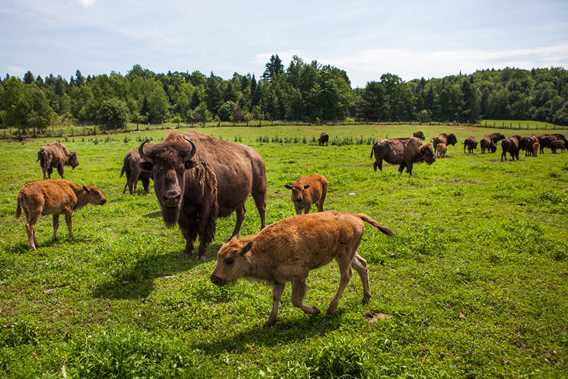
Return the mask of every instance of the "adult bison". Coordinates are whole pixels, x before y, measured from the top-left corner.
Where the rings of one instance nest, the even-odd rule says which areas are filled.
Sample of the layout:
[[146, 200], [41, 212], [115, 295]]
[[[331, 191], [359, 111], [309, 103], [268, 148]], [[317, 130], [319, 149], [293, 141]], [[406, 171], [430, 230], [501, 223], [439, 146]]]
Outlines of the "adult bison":
[[475, 138], [476, 137], [470, 136], [464, 140], [464, 153], [466, 152], [466, 148], [469, 153], [474, 153], [474, 152], [477, 147], [478, 143]]
[[127, 187], [131, 195], [136, 191], [136, 185], [139, 180], [142, 182], [145, 194], [149, 192], [149, 183], [152, 176], [152, 172], [148, 170], [145, 170], [143, 166], [145, 162], [141, 157], [137, 150], [132, 150], [127, 153], [124, 159], [120, 176], [126, 175], [126, 179], [127, 181], [123, 190], [125, 194]]
[[528, 136], [524, 137], [521, 137], [519, 144], [520, 149], [525, 151], [525, 156], [533, 156], [533, 145], [534, 145], [536, 141], [538, 144], [538, 138], [535, 136]]
[[509, 138], [504, 139], [501, 143], [502, 149], [501, 161], [506, 160], [506, 154], [509, 153], [511, 157], [511, 160], [519, 160], [520, 142], [522, 137], [516, 135]]
[[542, 135], [537, 137], [540, 145], [540, 154], [544, 153], [544, 149], [549, 147], [552, 151], [552, 148], [553, 142], [559, 139], [559, 136], [565, 140], [564, 136], [560, 134], [555, 134], [557, 135]]
[[432, 139], [432, 143], [434, 150], [435, 150], [438, 143], [442, 143], [446, 145], [455, 145], [457, 142], [457, 138], [454, 133], [446, 134], [448, 133], [443, 133], [438, 136]]
[[139, 150], [140, 155], [146, 162], [142, 165], [147, 169], [152, 168], [155, 192], [160, 205], [164, 222], [169, 226], [179, 225], [186, 242], [185, 254], [192, 254], [194, 240], [199, 237], [199, 257], [204, 260], [207, 246], [214, 238], [217, 217], [226, 217], [236, 211], [236, 223], [231, 237], [238, 236], [245, 214], [245, 203], [249, 195], [253, 197], [260, 216], [261, 230], [265, 225], [265, 198], [267, 186], [264, 161], [255, 150], [247, 146], [221, 140], [194, 132], [188, 134], [170, 133], [162, 143], [150, 145], [145, 142], [140, 145]]
[[490, 137], [486, 136], [480, 140], [480, 148], [482, 153], [485, 153], [486, 151], [495, 153], [494, 152], [496, 151], [496, 146], [494, 142], [492, 141]]
[[425, 136], [423, 132], [422, 131], [418, 131], [413, 133], [413, 137], [419, 138], [420, 140], [424, 141], [426, 137]]
[[318, 139], [318, 144], [321, 146], [327, 146], [329, 141], [329, 136], [328, 134], [324, 132], [325, 133], [321, 133]]
[[68, 150], [64, 145], [58, 142], [53, 143], [42, 146], [38, 152], [37, 159], [40, 163], [43, 175], [43, 179], [47, 179], [50, 178], [54, 168], [56, 168], [61, 178], [64, 178], [64, 166], [71, 166], [73, 170], [79, 163], [76, 153]]
[[410, 176], [412, 174], [413, 164], [424, 161], [431, 165], [435, 160], [434, 152], [431, 144], [424, 144], [417, 138], [413, 137], [408, 139], [393, 139], [380, 141], [375, 143], [372, 148], [370, 157], [375, 156], [375, 161], [373, 167], [375, 171], [378, 169], [382, 171], [382, 164], [383, 160], [391, 164], [399, 165], [399, 171], [401, 175], [405, 168]]

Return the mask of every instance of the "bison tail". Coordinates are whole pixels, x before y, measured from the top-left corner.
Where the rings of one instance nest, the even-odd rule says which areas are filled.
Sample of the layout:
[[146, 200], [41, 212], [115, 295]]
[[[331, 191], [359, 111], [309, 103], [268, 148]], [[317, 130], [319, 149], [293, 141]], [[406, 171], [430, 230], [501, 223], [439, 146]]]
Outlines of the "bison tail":
[[365, 214], [361, 213], [355, 215], [363, 221], [371, 225], [386, 235], [391, 236], [395, 234], [388, 228], [382, 225], [377, 221]]

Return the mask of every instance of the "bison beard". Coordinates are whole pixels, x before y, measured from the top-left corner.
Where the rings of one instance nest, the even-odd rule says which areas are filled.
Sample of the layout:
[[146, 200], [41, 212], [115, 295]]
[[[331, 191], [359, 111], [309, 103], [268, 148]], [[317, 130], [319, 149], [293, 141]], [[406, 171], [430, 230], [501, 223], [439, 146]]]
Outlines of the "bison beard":
[[163, 207], [161, 204], [163, 221], [167, 227], [173, 227], [177, 225], [179, 219], [180, 211], [181, 207], [179, 206], [170, 207], [164, 206]]

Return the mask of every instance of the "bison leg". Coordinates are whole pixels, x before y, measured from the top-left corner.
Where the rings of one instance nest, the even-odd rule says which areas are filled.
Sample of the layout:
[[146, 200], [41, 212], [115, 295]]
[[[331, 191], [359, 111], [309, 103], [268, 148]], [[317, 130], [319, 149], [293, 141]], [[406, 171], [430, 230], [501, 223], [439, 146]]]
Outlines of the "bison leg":
[[406, 163], [401, 163], [399, 166], [399, 170], [398, 168], [399, 174], [402, 174], [406, 166]]
[[27, 219], [26, 230], [28, 237], [28, 241], [30, 245], [30, 247], [34, 250], [36, 249], [38, 244], [35, 231], [34, 226], [37, 222], [40, 216], [41, 212], [42, 211], [38, 211], [34, 212], [30, 212], [28, 215]]
[[277, 319], [277, 316], [280, 303], [282, 294], [285, 287], [285, 284], [276, 283], [273, 287], [273, 301], [271, 313], [265, 325], [268, 327], [270, 327], [274, 325]]
[[408, 164], [407, 162], [407, 171], [410, 176], [412, 176], [413, 168], [413, 162], [409, 162]]
[[56, 241], [57, 239], [57, 231], [59, 227], [59, 214], [55, 214], [52, 216], [53, 220], [53, 232], [52, 241]]
[[304, 305], [304, 300], [306, 289], [305, 278], [301, 279], [297, 279], [292, 282], [292, 304], [297, 307], [302, 309], [305, 313], [310, 314], [319, 314], [320, 312], [318, 308], [305, 304]]
[[144, 193], [149, 193], [149, 178], [142, 178], [141, 180], [143, 185]]
[[62, 163], [58, 163], [57, 168], [58, 173], [62, 179], [63, 177], [64, 179], [64, 168]]
[[265, 223], [266, 205], [265, 200], [266, 192], [264, 191], [261, 191], [252, 193], [253, 198], [260, 217], [261, 225], [261, 230], [265, 227]]
[[64, 210], [65, 214], [65, 219], [68, 230], [68, 239], [71, 240], [73, 239], [72, 224], [72, 211], [69, 207]]
[[236, 223], [232, 234], [230, 238], [228, 239], [231, 239], [236, 236], [240, 235], [240, 231], [245, 215], [246, 211], [245, 204], [243, 203], [237, 207], [236, 210]]
[[340, 299], [343, 293], [351, 278], [352, 274], [351, 265], [352, 259], [346, 263], [344, 259], [338, 258], [338, 262], [340, 270], [340, 282], [335, 296], [332, 300], [327, 310], [327, 314], [331, 315], [336, 313], [337, 307]]
[[318, 210], [319, 212], [323, 212], [324, 210], [324, 204], [326, 197], [327, 193], [327, 189], [324, 187], [320, 198], [317, 205], [318, 205]]
[[351, 263], [352, 268], [354, 268], [357, 272], [360, 277], [363, 287], [363, 292], [364, 292], [362, 301], [364, 304], [368, 303], [371, 297], [369, 282], [368, 277], [368, 272], [367, 263], [365, 259], [361, 257], [358, 253], [356, 253]]
[[193, 242], [197, 236], [197, 226], [195, 221], [191, 221], [196, 219], [196, 215], [192, 215], [188, 216], [182, 212], [180, 215], [178, 223], [183, 235], [186, 242], [185, 250], [183, 254], [188, 256], [192, 255], [193, 249]]

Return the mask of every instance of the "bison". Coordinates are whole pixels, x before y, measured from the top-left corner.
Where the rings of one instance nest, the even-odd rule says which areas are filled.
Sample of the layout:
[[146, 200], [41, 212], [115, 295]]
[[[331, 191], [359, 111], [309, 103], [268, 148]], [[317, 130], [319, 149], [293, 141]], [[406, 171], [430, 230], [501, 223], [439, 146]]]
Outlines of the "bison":
[[185, 255], [192, 255], [194, 240], [199, 236], [199, 258], [204, 260], [207, 247], [214, 237], [217, 217], [226, 217], [236, 211], [236, 222], [231, 238], [238, 235], [245, 216], [245, 203], [251, 193], [260, 216], [261, 230], [265, 225], [265, 200], [267, 185], [264, 161], [255, 150], [245, 145], [228, 142], [195, 132], [186, 134], [170, 133], [162, 143], [151, 145], [144, 141], [139, 147], [140, 157], [146, 161], [143, 165], [146, 170], [151, 168], [155, 192], [161, 208], [162, 217], [167, 226], [179, 225], [186, 242]]
[[542, 135], [537, 137], [540, 145], [540, 153], [543, 154], [545, 148], [548, 148], [552, 149], [552, 145], [553, 141], [557, 140], [557, 137], [552, 135]]
[[532, 149], [532, 155], [533, 157], [537, 157], [540, 149], [540, 145], [538, 141], [538, 139], [535, 139], [537, 140], [533, 142]]
[[502, 140], [506, 138], [503, 134], [499, 133], [493, 133], [487, 136], [491, 141], [496, 144], [497, 142]]
[[413, 137], [419, 138], [420, 140], [424, 141], [426, 137], [425, 136], [423, 132], [422, 131], [418, 131], [413, 133]]
[[439, 135], [439, 136], [432, 139], [432, 144], [435, 150], [438, 143], [442, 143], [446, 145], [454, 145], [457, 143], [457, 139], [455, 135], [456, 134], [450, 133], [452, 134], [443, 133]]
[[511, 156], [511, 160], [519, 160], [519, 156], [520, 146], [521, 137], [516, 135], [509, 138], [504, 139], [501, 143], [502, 149], [501, 161], [506, 160], [506, 153], [509, 153]]
[[328, 144], [329, 139], [329, 135], [328, 134], [324, 132], [325, 133], [321, 133], [318, 139], [318, 144], [321, 146], [327, 146]]
[[295, 208], [296, 214], [309, 213], [312, 204], [316, 203], [319, 212], [322, 212], [327, 193], [328, 183], [327, 179], [323, 175], [314, 174], [316, 175], [305, 176], [301, 177], [292, 184], [287, 184], [284, 186], [292, 191], [291, 198]]
[[442, 143], [438, 143], [438, 144], [436, 147], [436, 157], [443, 158], [446, 156], [447, 150], [447, 145]]
[[276, 321], [281, 296], [287, 282], [292, 282], [292, 304], [309, 314], [316, 314], [320, 311], [315, 307], [305, 304], [306, 280], [310, 271], [325, 265], [335, 259], [339, 265], [340, 275], [339, 287], [327, 310], [328, 315], [336, 313], [338, 303], [351, 278], [353, 268], [359, 273], [363, 288], [363, 303], [367, 303], [371, 297], [368, 280], [368, 272], [366, 260], [360, 256], [357, 251], [364, 231], [364, 221], [390, 237], [393, 232], [365, 214], [354, 214], [329, 211], [320, 213], [294, 216], [270, 225], [255, 236], [239, 239], [234, 239], [224, 244], [218, 251], [216, 266], [210, 280], [216, 285], [223, 285], [243, 277], [253, 278], [267, 282], [273, 286], [273, 302], [272, 311], [266, 324], [271, 327]]
[[38, 246], [34, 226], [42, 215], [52, 215], [53, 219], [53, 235], [52, 240], [56, 240], [60, 214], [64, 213], [66, 222], [68, 229], [68, 238], [73, 239], [72, 228], [72, 215], [73, 211], [79, 209], [88, 204], [101, 205], [106, 204], [106, 199], [103, 193], [96, 186], [82, 186], [67, 180], [59, 179], [61, 180], [46, 180], [33, 182], [25, 185], [20, 191], [17, 198], [17, 202], [16, 217], [19, 218], [23, 210], [26, 217], [26, 230], [29, 244], [31, 248], [35, 250]]
[[435, 156], [431, 144], [424, 144], [417, 138], [413, 137], [408, 139], [394, 139], [377, 142], [373, 145], [370, 157], [372, 158], [375, 154], [375, 160], [373, 167], [375, 171], [378, 169], [382, 171], [382, 164], [383, 160], [391, 164], [399, 165], [399, 171], [401, 175], [405, 168], [410, 176], [412, 174], [413, 164], [424, 161], [431, 165], [435, 160]]
[[566, 145], [564, 141], [557, 139], [553, 141], [552, 141], [550, 146], [553, 153], [556, 153], [557, 151], [558, 150], [563, 151], [566, 149]]
[[466, 148], [469, 153], [474, 153], [474, 152], [477, 147], [478, 143], [475, 138], [476, 137], [470, 136], [464, 140], [464, 153], [466, 152]]
[[64, 178], [64, 165], [71, 166], [73, 169], [79, 165], [77, 154], [68, 150], [64, 145], [58, 142], [45, 145], [38, 151], [37, 159], [40, 163], [43, 175], [43, 179], [47, 179], [50, 178], [54, 168], [56, 168], [61, 178]]
[[139, 152], [135, 149], [128, 152], [124, 159], [120, 176], [126, 175], [126, 183], [123, 190], [125, 194], [127, 187], [131, 195], [136, 191], [137, 182], [140, 180], [142, 182], [145, 194], [149, 192], [149, 183], [152, 176], [152, 172], [144, 169], [145, 161], [140, 156]]
[[535, 136], [528, 136], [526, 137], [521, 137], [519, 144], [520, 149], [525, 151], [525, 156], [529, 156], [533, 155], [532, 149], [535, 142], [538, 142], [538, 138]]
[[486, 136], [480, 140], [480, 148], [482, 153], [485, 153], [486, 151], [495, 153], [494, 152], [496, 151], [496, 146], [494, 142], [492, 141], [490, 137]]

